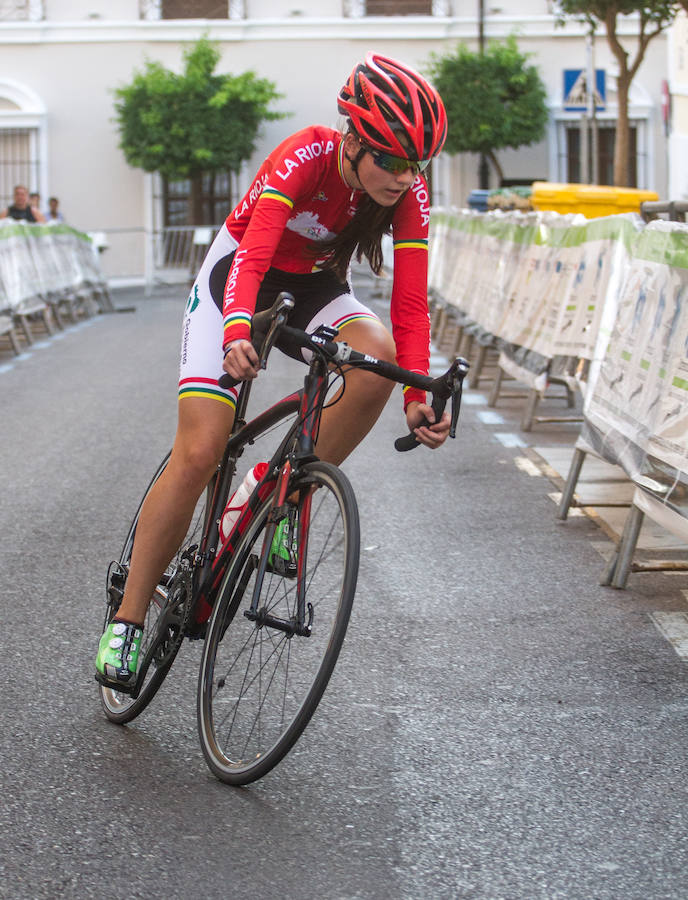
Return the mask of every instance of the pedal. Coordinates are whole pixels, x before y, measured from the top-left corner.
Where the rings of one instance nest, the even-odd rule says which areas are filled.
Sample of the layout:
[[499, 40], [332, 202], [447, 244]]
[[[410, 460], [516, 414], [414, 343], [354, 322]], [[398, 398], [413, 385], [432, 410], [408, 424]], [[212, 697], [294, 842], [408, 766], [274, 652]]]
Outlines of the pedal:
[[137, 698], [140, 692], [139, 677], [131, 684], [122, 684], [118, 682], [110, 680], [99, 672], [94, 672], [94, 679], [102, 686], [106, 688], [129, 696], [133, 699]]

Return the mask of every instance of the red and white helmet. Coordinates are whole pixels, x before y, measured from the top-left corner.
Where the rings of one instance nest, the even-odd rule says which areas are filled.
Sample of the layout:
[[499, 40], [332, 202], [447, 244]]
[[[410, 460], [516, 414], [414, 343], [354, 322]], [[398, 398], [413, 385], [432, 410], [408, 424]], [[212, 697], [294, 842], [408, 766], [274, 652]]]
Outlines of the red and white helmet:
[[413, 160], [428, 160], [439, 153], [445, 141], [447, 130], [446, 112], [439, 94], [421, 75], [402, 63], [369, 51], [364, 62], [356, 66], [338, 95], [338, 110], [348, 117], [354, 130], [363, 141], [375, 148], [394, 155]]

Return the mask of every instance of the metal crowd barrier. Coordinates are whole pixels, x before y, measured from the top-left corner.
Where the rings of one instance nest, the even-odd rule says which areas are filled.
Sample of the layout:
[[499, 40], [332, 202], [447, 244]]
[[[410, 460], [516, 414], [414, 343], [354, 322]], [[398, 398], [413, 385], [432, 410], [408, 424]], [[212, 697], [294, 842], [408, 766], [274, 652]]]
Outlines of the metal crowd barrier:
[[[643, 516], [648, 516], [688, 544], [688, 247], [688, 226], [677, 219], [688, 211], [687, 203], [645, 203], [643, 216], [625, 214], [589, 220], [579, 216], [550, 213], [479, 213], [472, 211], [435, 211], [431, 223], [429, 282], [434, 298], [431, 321], [436, 345], [465, 356], [473, 343], [492, 353], [495, 371], [490, 404], [496, 403], [500, 381], [505, 374], [528, 387], [522, 430], [533, 427], [535, 404], [552, 382], [563, 384], [568, 394], [576, 389], [582, 393], [582, 428], [558, 513], [565, 520], [569, 507], [576, 504], [575, 487], [585, 455], [590, 452], [623, 469], [636, 491], [621, 542], [602, 578], [602, 583], [624, 588], [629, 571], [644, 569], [632, 560]], [[685, 568], [685, 563], [668, 562], [648, 568]]]
[[667, 217], [669, 221], [675, 221], [686, 222], [685, 216], [688, 211], [688, 202], [684, 201], [646, 201], [641, 204], [640, 209], [643, 219], [648, 222], [661, 217]]
[[35, 327], [41, 328], [48, 334], [63, 328], [68, 320], [77, 321], [80, 316], [88, 316], [97, 311], [108, 312], [114, 309], [106, 281], [101, 270], [96, 250], [88, 236], [66, 225], [37, 225], [6, 219], [0, 221], [0, 335], [6, 338], [12, 351], [18, 355], [21, 351], [21, 337], [28, 344], [33, 343]]

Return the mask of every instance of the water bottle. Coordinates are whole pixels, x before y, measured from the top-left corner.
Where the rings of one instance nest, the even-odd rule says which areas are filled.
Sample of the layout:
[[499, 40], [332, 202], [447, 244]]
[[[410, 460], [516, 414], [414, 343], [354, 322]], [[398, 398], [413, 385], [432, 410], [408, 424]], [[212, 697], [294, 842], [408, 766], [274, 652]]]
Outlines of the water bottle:
[[246, 475], [243, 481], [231, 497], [226, 506], [220, 524], [220, 531], [221, 547], [225, 543], [243, 508], [255, 487], [267, 472], [268, 463], [262, 462], [254, 466]]

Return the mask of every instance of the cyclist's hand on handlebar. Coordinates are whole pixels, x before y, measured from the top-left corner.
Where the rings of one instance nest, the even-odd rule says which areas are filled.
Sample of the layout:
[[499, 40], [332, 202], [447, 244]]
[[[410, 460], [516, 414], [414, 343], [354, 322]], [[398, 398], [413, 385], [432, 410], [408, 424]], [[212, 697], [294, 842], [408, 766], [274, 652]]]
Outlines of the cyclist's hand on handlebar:
[[[439, 423], [435, 423], [435, 414], [431, 406], [413, 401], [408, 406], [406, 412], [407, 423], [410, 431], [414, 433], [418, 441], [431, 449], [436, 449], [442, 445], [448, 436], [450, 427], [450, 415], [445, 411]], [[420, 426], [420, 423], [426, 418], [431, 425]]]
[[237, 381], [243, 381], [255, 378], [258, 373], [259, 357], [251, 342], [241, 339], [231, 342], [225, 354], [223, 365], [224, 371]]

